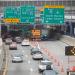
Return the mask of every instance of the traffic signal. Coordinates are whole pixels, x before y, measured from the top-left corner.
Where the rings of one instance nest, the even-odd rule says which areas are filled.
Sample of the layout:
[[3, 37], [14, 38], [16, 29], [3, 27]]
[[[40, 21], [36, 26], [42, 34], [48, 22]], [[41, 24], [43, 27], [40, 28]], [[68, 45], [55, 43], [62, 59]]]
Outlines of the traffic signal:
[[74, 56], [75, 54], [75, 47], [73, 46], [66, 46], [65, 49], [65, 55], [70, 56]]

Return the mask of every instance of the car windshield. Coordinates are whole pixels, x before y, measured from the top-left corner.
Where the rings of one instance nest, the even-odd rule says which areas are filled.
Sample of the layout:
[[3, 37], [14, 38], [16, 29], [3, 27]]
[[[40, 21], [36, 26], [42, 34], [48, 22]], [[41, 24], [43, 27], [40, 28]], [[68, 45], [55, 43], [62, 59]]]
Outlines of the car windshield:
[[18, 56], [14, 57], [12, 58], [22, 58]]
[[16, 42], [12, 42], [12, 44], [16, 44]]
[[8, 40], [12, 40], [9, 38], [5, 39]]
[[36, 51], [37, 54], [43, 54], [39, 51]]
[[34, 54], [43, 54], [39, 51], [33, 51]]
[[34, 51], [38, 51], [40, 49], [36, 48], [31, 49]]
[[22, 41], [28, 42], [30, 41], [25, 39]]
[[16, 37], [16, 39], [20, 39], [20, 37]]
[[41, 64], [44, 65], [50, 65], [52, 63], [49, 61], [41, 61]]
[[22, 57], [24, 55], [20, 54], [15, 54], [11, 56], [18, 57]]

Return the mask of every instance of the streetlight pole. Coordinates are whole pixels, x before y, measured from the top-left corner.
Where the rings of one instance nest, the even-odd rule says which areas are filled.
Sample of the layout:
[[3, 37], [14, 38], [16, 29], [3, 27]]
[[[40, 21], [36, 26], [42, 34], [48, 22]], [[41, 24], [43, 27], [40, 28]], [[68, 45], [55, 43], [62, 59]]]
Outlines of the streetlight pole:
[[69, 75], [69, 67], [70, 69], [69, 64], [70, 66], [69, 55], [68, 57], [68, 64], [67, 71], [67, 75]]

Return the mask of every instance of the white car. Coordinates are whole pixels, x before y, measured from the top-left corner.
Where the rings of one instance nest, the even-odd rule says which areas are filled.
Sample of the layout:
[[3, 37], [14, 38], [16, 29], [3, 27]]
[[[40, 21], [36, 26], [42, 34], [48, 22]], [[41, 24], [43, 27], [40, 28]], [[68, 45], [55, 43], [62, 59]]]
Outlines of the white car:
[[21, 54], [15, 54], [17, 55], [13, 55], [12, 60], [13, 63], [23, 62], [23, 58]]
[[43, 59], [43, 55], [40, 53], [36, 53], [32, 55], [32, 57], [34, 60], [38, 60]]
[[39, 72], [44, 72], [42, 71], [46, 70], [47, 65], [52, 65], [52, 61], [45, 59], [46, 60], [41, 60], [38, 68]]
[[9, 49], [12, 50], [17, 50], [17, 46], [16, 42], [12, 42], [9, 46]]
[[23, 40], [21, 44], [23, 46], [29, 46], [30, 44], [29, 40]]
[[12, 42], [11, 38], [7, 38], [5, 41], [6, 44], [11, 44]]

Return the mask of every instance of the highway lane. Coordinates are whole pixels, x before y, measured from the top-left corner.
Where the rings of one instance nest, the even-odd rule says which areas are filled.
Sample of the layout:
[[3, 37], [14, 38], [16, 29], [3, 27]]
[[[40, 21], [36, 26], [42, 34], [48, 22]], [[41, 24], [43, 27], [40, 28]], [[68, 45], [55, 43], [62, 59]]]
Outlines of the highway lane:
[[[7, 71], [7, 75], [35, 75], [36, 74], [37, 75], [42, 75], [40, 74], [39, 74], [38, 69], [38, 65], [39, 61], [35, 61], [33, 60], [31, 55], [30, 54], [30, 48], [32, 47], [23, 47], [19, 44], [17, 45], [18, 49], [19, 50], [9, 50], [9, 46], [5, 46], [7, 51], [8, 51], [8, 64]], [[17, 53], [17, 51], [21, 53], [23, 53], [24, 56], [23, 57], [24, 62], [22, 63], [12, 63], [11, 59], [12, 61], [12, 59], [11, 55], [15, 53]]]
[[[38, 42], [39, 47], [42, 49], [46, 49], [48, 51], [45, 51], [45, 53], [50, 59], [52, 55], [53, 56], [52, 59], [53, 63], [54, 61], [55, 66], [59, 67], [57, 68], [60, 70], [60, 74], [63, 75], [61, 74], [65, 75], [67, 70], [68, 66], [71, 67], [69, 66], [74, 66], [75, 64], [75, 62], [71, 62], [69, 61], [68, 63], [68, 56], [65, 56], [65, 46], [69, 46], [67, 44], [60, 41], [42, 41]], [[69, 60], [73, 60], [75, 58], [71, 56], [70, 55], [71, 59], [69, 57]], [[57, 66], [58, 63], [59, 61], [60, 65]], [[63, 68], [63, 69], [62, 70], [62, 68]], [[56, 64], [56, 63], [57, 63], [57, 64]]]
[[[62, 41], [42, 41], [38, 42], [40, 41], [36, 42], [35, 40], [35, 44], [37, 44], [37, 45], [42, 51], [45, 55], [45, 57], [50, 59], [53, 63], [54, 66], [59, 73], [59, 75], [66, 75], [66, 71], [68, 64], [68, 59], [66, 55], [65, 57], [65, 46], [68, 46], [66, 44], [61, 42]], [[33, 41], [32, 43], [34, 43]]]
[[43, 48], [41, 47], [46, 48], [50, 51], [57, 55], [63, 56], [64, 54], [65, 56], [65, 46], [69, 46], [68, 45], [62, 42], [58, 41], [42, 41], [44, 42], [40, 41], [42, 42], [38, 42], [40, 47]]
[[[38, 67], [39, 61], [35, 61], [33, 60], [31, 54], [30, 56], [30, 51], [31, 47], [26, 47], [28, 46], [24, 47], [23, 45], [23, 47], [19, 44], [17, 45], [18, 49], [19, 50], [9, 50], [9, 46], [6, 46], [6, 50], [8, 50], [8, 57], [9, 61], [8, 62], [7, 75], [36, 75], [34, 74], [38, 75], [42, 75], [38, 73]], [[48, 50], [47, 53], [44, 54], [48, 55], [48, 51], [51, 52], [49, 53], [53, 55], [53, 57], [52, 61], [54, 62], [53, 58], [54, 59], [56, 59], [60, 60], [60, 61], [62, 66], [62, 62], [66, 61], [64, 62], [66, 63], [63, 63], [65, 67], [65, 70], [68, 65], [67, 63], [67, 59], [64, 54], [64, 47], [67, 46], [66, 44], [59, 41], [49, 41], [41, 42], [43, 41], [39, 42], [32, 42], [33, 44], [37, 44], [37, 46], [39, 46], [42, 50], [47, 49]], [[21, 53], [23, 53], [24, 57], [23, 55], [24, 61], [23, 63], [12, 63], [12, 59], [11, 55], [15, 53], [17, 53], [17, 51]], [[58, 68], [60, 69], [60, 65]], [[63, 59], [61, 60], [59, 59]]]

